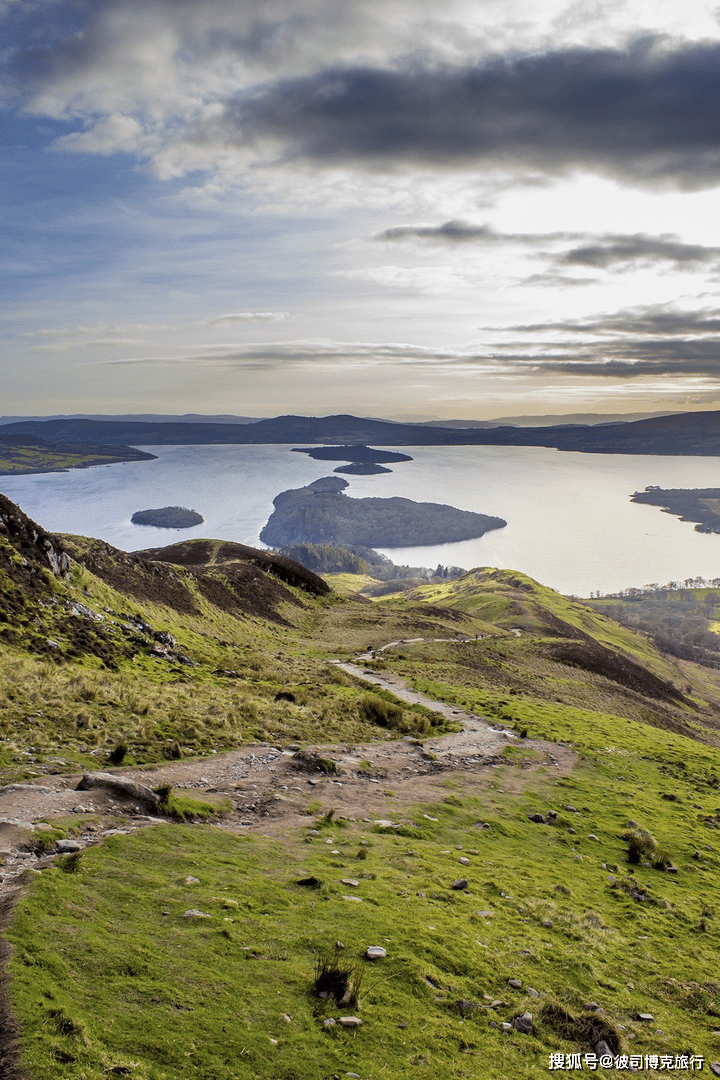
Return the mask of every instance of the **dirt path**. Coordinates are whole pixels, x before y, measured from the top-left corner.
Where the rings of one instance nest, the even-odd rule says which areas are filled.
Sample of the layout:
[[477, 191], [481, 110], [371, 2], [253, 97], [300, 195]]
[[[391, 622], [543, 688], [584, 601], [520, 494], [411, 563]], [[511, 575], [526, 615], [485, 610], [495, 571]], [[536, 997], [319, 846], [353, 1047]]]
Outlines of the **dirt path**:
[[[307, 822], [306, 810], [309, 801], [362, 821], [397, 820], [408, 806], [439, 798], [444, 778], [450, 769], [487, 777], [491, 768], [503, 763], [503, 751], [515, 734], [457, 706], [439, 702], [409, 688], [403, 678], [362, 668], [355, 662], [335, 661], [336, 665], [360, 681], [389, 690], [400, 700], [421, 704], [463, 727], [459, 732], [419, 740], [411, 738], [353, 746], [319, 745], [311, 749], [319, 756], [336, 762], [337, 773], [328, 776], [296, 756], [299, 746], [281, 747], [261, 744], [201, 759], [171, 762], [152, 768], [114, 768], [111, 772], [156, 787], [165, 783], [198, 795], [223, 796], [232, 803], [232, 811], [219, 825], [224, 829], [274, 835]], [[75, 839], [81, 848], [96, 843], [114, 832], [128, 833], [165, 820], [147, 815], [137, 803], [101, 789], [76, 791], [81, 775], [69, 776], [45, 776], [32, 783], [7, 785], [0, 790], [0, 898], [13, 892], [23, 871], [34, 868], [40, 860], [61, 854], [52, 848], [48, 854], [42, 852], [42, 834], [54, 820], [76, 815]], [[522, 745], [541, 752], [540, 762], [563, 770], [570, 767], [572, 753], [552, 744], [527, 740]], [[356, 661], [369, 661], [375, 653], [412, 642], [396, 641], [356, 657]]]

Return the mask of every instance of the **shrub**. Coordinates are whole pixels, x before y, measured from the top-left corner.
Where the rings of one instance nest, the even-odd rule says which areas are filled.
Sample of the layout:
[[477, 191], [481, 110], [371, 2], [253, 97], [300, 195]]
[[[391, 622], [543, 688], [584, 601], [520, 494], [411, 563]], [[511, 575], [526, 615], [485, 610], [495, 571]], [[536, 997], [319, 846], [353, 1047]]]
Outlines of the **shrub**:
[[656, 841], [647, 830], [638, 828], [624, 834], [622, 838], [628, 842], [628, 862], [636, 865], [645, 860], [651, 861], [655, 856], [657, 848]]
[[128, 748], [125, 744], [120, 743], [109, 753], [108, 757], [111, 764], [118, 766], [122, 764], [128, 752]]
[[338, 1006], [353, 1006], [357, 1003], [363, 972], [362, 967], [357, 963], [349, 963], [344, 965], [340, 963], [341, 950], [336, 946], [321, 950], [316, 963], [315, 976], [313, 988], [315, 994], [334, 998]]

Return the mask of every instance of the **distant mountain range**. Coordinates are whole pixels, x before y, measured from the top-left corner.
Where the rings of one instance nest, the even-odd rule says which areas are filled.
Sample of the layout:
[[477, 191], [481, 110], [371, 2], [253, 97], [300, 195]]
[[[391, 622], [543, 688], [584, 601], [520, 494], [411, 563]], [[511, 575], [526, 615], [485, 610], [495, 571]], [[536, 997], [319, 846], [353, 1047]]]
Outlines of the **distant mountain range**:
[[344, 415], [313, 417], [291, 415], [248, 422], [191, 421], [160, 418], [151, 421], [72, 419], [24, 420], [2, 426], [3, 435], [14, 433], [29, 435], [58, 444], [91, 442], [96, 445], [245, 444], [276, 444], [315, 443], [329, 445], [341, 443], [371, 443], [383, 446], [394, 445], [497, 445], [538, 446], [589, 453], [720, 456], [720, 410], [657, 416], [637, 421], [598, 425], [567, 424], [541, 427], [446, 428], [423, 424], [408, 424]]

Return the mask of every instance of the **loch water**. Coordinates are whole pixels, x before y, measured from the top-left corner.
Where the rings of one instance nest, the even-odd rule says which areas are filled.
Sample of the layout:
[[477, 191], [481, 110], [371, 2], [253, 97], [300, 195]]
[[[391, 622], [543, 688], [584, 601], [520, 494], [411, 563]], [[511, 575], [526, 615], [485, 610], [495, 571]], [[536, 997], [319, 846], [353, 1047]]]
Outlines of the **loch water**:
[[[656, 507], [632, 504], [629, 495], [651, 484], [666, 487], [720, 487], [719, 458], [579, 454], [534, 447], [445, 447], [397, 447], [414, 460], [391, 465], [392, 473], [369, 476], [347, 476], [349, 497], [402, 496], [420, 502], [437, 502], [502, 517], [509, 524], [476, 540], [430, 547], [412, 546], [382, 550], [396, 562], [420, 565], [494, 566], [519, 570], [565, 594], [583, 595], [694, 577], [720, 577], [720, 535], [702, 534]], [[258, 535], [272, 510], [272, 499], [282, 490], [301, 486], [330, 473], [338, 463], [316, 461], [285, 446], [145, 446], [158, 460], [122, 463], [69, 472], [0, 477], [0, 490], [47, 530], [95, 536], [126, 550], [162, 546], [188, 537], [213, 537], [259, 546]], [[169, 505], [186, 506], [204, 515], [205, 523], [192, 529], [172, 530], [134, 525], [129, 520], [135, 511]]]

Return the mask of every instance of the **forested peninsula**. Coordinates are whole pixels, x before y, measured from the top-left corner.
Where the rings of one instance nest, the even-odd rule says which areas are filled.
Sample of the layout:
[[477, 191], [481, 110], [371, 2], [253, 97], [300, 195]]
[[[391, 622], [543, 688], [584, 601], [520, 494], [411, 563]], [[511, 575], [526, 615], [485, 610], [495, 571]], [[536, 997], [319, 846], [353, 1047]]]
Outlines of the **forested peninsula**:
[[652, 485], [641, 492], [635, 492], [631, 498], [632, 502], [660, 506], [664, 511], [680, 518], [681, 521], [696, 522], [695, 531], [706, 533], [720, 533], [720, 488], [698, 489], [665, 489]]

